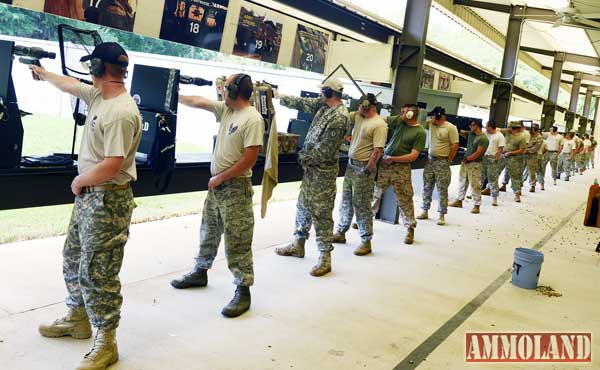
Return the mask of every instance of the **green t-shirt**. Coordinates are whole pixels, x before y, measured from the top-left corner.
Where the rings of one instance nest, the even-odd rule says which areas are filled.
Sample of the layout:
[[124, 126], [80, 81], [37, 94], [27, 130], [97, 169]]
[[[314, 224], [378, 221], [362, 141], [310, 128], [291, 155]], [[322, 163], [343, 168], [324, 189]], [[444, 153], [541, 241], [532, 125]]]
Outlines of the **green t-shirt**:
[[[465, 158], [471, 155], [476, 152], [479, 147], [484, 147], [486, 150], [489, 145], [489, 140], [487, 135], [483, 134], [477, 135], [471, 132], [470, 132], [468, 136], [467, 143], [467, 149], [465, 154]], [[485, 149], [481, 156], [473, 161], [480, 162], [484, 159]]]
[[402, 121], [401, 116], [394, 116], [388, 118], [388, 130], [394, 132], [384, 149], [384, 154], [390, 156], [401, 156], [410, 154], [413, 149], [421, 152], [424, 150], [426, 142], [427, 134], [425, 130], [421, 125], [411, 126], [408, 125]]

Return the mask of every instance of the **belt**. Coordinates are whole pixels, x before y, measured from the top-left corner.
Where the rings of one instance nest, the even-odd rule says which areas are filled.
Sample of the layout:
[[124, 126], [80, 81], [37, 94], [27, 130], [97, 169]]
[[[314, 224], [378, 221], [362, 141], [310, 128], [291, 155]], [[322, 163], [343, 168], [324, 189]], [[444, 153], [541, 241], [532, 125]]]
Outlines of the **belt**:
[[350, 157], [348, 163], [355, 166], [366, 166], [368, 163], [368, 161], [361, 161], [355, 160], [351, 158]]
[[546, 152], [553, 153], [557, 153], [558, 151], [549, 150]]
[[226, 188], [227, 186], [231, 185], [236, 182], [244, 182], [249, 181], [247, 180], [251, 178], [243, 177], [238, 177], [228, 180], [225, 181], [219, 185], [214, 188], [217, 190], [222, 190]]
[[431, 160], [448, 160], [448, 159], [447, 155], [446, 157], [438, 156], [434, 156], [428, 155], [428, 158]]
[[101, 191], [122, 190], [128, 189], [130, 185], [129, 182], [126, 183], [122, 185], [112, 184], [101, 185], [91, 186], [87, 186], [82, 188], [82, 193], [101, 192]]

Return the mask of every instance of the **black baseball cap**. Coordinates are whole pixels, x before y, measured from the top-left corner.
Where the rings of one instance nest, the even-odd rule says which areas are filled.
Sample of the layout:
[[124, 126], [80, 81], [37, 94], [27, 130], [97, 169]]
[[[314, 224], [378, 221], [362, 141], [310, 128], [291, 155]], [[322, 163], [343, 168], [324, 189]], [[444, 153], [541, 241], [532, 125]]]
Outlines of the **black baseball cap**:
[[89, 61], [96, 58], [102, 60], [102, 62], [117, 65], [123, 67], [127, 67], [129, 63], [129, 59], [127, 54], [125, 50], [117, 43], [113, 42], [105, 42], [97, 45], [91, 54], [84, 56], [79, 60], [83, 62]]
[[446, 112], [444, 108], [440, 106], [436, 106], [431, 112], [429, 112], [428, 116], [446, 115]]

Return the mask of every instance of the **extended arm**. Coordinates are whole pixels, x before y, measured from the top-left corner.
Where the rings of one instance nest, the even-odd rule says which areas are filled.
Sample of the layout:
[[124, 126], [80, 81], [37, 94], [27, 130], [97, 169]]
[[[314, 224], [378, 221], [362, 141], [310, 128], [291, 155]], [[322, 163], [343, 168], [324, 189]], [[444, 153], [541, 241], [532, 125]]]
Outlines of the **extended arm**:
[[39, 77], [39, 80], [46, 81], [61, 91], [67, 93], [71, 95], [77, 96], [78, 89], [81, 83], [76, 79], [71, 77], [59, 75], [48, 71], [43, 67], [38, 66], [34, 65], [30, 65], [30, 70], [31, 68], [33, 74]]

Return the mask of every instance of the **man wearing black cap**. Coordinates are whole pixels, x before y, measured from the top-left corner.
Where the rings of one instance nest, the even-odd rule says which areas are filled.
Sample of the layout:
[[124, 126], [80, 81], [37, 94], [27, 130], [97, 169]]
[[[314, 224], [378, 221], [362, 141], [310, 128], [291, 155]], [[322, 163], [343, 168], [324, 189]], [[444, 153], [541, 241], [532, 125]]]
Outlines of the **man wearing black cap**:
[[83, 359], [76, 370], [104, 369], [119, 360], [115, 334], [119, 323], [122, 300], [119, 277], [133, 209], [135, 205], [130, 183], [137, 178], [135, 156], [140, 140], [142, 128], [140, 114], [136, 105], [124, 86], [124, 80], [129, 62], [127, 54], [117, 43], [102, 43], [96, 47], [92, 54], [81, 58], [82, 63], [88, 63], [94, 86], [85, 85], [73, 78], [62, 76], [46, 71], [43, 67], [31, 66], [34, 76], [53, 85], [60, 90], [82, 99], [89, 107], [87, 118], [84, 128], [78, 162], [78, 174], [71, 184], [71, 189], [76, 198], [63, 251], [63, 273], [68, 293], [66, 301], [69, 310], [65, 317], [39, 327], [40, 334], [47, 337], [70, 336], [77, 339], [88, 339], [92, 333], [90, 322], [97, 330], [93, 348]]
[[439, 197], [438, 212], [439, 214], [438, 225], [444, 225], [448, 206], [448, 190], [451, 180], [451, 171], [450, 166], [459, 148], [459, 138], [458, 131], [455, 125], [446, 121], [446, 113], [444, 108], [437, 106], [429, 114], [433, 118], [425, 123], [424, 127], [429, 130], [428, 160], [424, 167], [423, 178], [423, 194], [422, 213], [416, 218], [421, 220], [428, 219], [428, 211], [431, 205], [433, 190], [437, 185]]

